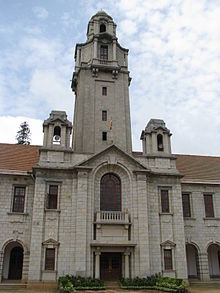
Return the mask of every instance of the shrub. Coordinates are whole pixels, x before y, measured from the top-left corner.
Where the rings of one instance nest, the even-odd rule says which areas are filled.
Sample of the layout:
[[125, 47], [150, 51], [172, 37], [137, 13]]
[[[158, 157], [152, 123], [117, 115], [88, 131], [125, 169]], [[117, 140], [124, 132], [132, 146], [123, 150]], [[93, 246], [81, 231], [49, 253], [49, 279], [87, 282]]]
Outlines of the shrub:
[[67, 275], [59, 278], [59, 286], [60, 292], [65, 293], [70, 293], [75, 292], [75, 289], [96, 289], [96, 290], [105, 288], [103, 280], [95, 279], [90, 278], [92, 277], [85, 277], [69, 275]]
[[181, 279], [172, 278], [166, 277], [161, 277], [161, 276], [157, 274], [155, 275], [149, 276], [145, 278], [141, 278], [137, 277], [133, 279], [127, 278], [128, 279], [123, 278], [120, 280], [120, 284], [121, 288], [134, 289], [157, 289], [162, 291], [180, 293], [186, 293], [187, 291], [185, 282]]

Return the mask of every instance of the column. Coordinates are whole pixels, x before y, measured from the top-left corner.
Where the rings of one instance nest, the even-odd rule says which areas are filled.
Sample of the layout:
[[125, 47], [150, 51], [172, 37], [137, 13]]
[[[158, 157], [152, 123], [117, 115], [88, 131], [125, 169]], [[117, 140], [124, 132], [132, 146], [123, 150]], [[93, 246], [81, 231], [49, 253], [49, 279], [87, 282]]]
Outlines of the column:
[[94, 38], [94, 58], [97, 59], [97, 38]]
[[208, 254], [206, 253], [200, 253], [198, 254], [199, 260], [199, 266], [200, 272], [199, 270], [201, 280], [204, 281], [210, 280], [209, 272], [208, 259]]
[[116, 40], [113, 40], [113, 60], [116, 61]]
[[125, 266], [124, 277], [127, 278], [129, 278], [129, 259], [130, 251], [126, 251], [124, 252]]
[[100, 279], [100, 257], [101, 253], [99, 247], [95, 252], [95, 279]]

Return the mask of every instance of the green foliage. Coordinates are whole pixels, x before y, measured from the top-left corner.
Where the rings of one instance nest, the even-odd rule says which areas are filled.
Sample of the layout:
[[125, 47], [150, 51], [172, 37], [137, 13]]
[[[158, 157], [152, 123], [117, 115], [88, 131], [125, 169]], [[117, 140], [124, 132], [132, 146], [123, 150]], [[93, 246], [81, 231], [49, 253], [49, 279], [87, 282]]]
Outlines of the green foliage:
[[137, 277], [133, 279], [128, 278], [128, 279], [123, 278], [120, 280], [120, 284], [121, 288], [132, 289], [155, 289], [167, 292], [180, 293], [187, 293], [186, 284], [182, 279], [171, 278], [167, 277], [161, 277], [161, 276], [157, 274], [155, 275], [149, 276], [145, 278], [141, 278]]
[[59, 278], [59, 287], [63, 293], [69, 292], [73, 292], [71, 291], [62, 291], [62, 288], [66, 288], [67, 285], [71, 284], [73, 288], [78, 289], [94, 289], [96, 290], [103, 289], [105, 288], [103, 280], [95, 279], [94, 279], [90, 277], [85, 277], [77, 276], [67, 275]]
[[30, 132], [29, 124], [25, 121], [24, 122], [20, 124], [20, 127], [18, 131], [16, 136], [17, 142], [18, 144], [22, 144], [29, 145], [31, 140], [30, 137], [31, 133]]
[[160, 277], [157, 282], [156, 285], [157, 287], [161, 287], [165, 288], [178, 290], [185, 289], [186, 287], [186, 286], [185, 282], [181, 279], [172, 278], [166, 277]]
[[60, 293], [75, 293], [76, 291], [76, 290], [71, 282], [68, 278], [64, 277], [60, 277], [59, 280], [59, 289]]
[[133, 279], [127, 278], [128, 279], [122, 278], [120, 281], [120, 285], [123, 287], [133, 287], [131, 288], [140, 287], [151, 287], [155, 286], [159, 277], [160, 276], [156, 274], [156, 275], [149, 276], [145, 278], [141, 278], [137, 277]]

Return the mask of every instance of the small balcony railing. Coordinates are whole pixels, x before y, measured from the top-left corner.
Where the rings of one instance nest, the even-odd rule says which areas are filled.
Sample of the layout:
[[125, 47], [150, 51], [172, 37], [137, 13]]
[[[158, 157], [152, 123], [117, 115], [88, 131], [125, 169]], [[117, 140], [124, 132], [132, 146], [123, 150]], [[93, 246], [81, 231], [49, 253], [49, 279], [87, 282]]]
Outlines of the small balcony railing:
[[114, 211], [100, 211], [96, 212], [96, 222], [99, 223], [104, 223], [109, 224], [113, 223], [120, 224], [129, 224], [129, 216], [128, 212]]
[[103, 59], [93, 58], [92, 63], [92, 65], [104, 65], [112, 67], [118, 67], [118, 62], [115, 60], [109, 60]]

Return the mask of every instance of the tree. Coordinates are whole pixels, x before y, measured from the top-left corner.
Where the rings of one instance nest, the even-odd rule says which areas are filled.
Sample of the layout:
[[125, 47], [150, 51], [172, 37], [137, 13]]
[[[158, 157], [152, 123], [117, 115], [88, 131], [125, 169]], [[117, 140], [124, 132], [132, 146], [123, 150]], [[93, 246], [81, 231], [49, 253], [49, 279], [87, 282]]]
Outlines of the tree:
[[16, 136], [17, 142], [18, 144], [22, 144], [29, 145], [31, 141], [30, 134], [31, 136], [29, 125], [25, 120], [24, 122], [20, 124], [20, 127], [18, 131]]

